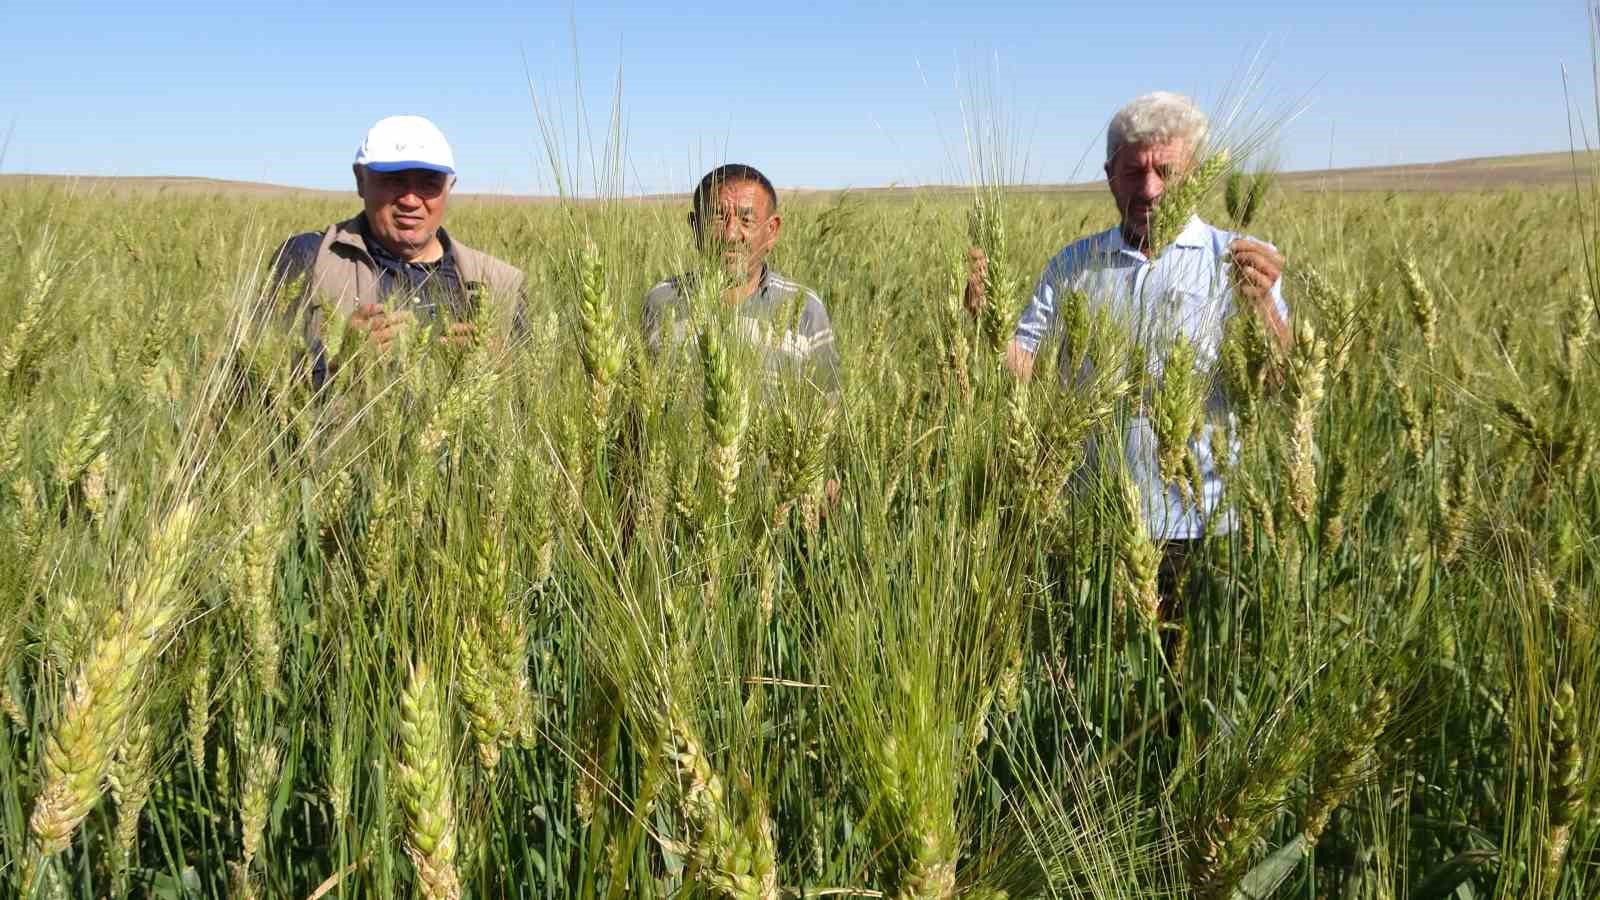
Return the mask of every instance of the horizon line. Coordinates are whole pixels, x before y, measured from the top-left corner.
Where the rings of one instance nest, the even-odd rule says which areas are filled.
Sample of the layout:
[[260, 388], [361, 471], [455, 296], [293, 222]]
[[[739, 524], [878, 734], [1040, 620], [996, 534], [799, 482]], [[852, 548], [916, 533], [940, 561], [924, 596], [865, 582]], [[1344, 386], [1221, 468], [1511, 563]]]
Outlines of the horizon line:
[[[1425, 162], [1293, 170], [1274, 173], [1278, 178], [1298, 182], [1342, 176], [1380, 176], [1393, 179], [1451, 173], [1452, 169], [1484, 164], [1507, 163], [1539, 166], [1539, 171], [1527, 171], [1520, 180], [1511, 173], [1500, 173], [1505, 187], [1549, 182], [1556, 173], [1549, 167], [1564, 160], [1575, 166], [1580, 158], [1600, 155], [1600, 150], [1565, 150], [1467, 157]], [[0, 174], [0, 183], [39, 180], [73, 183], [80, 182], [130, 188], [213, 188], [246, 192], [318, 194], [331, 198], [352, 195], [355, 190], [310, 187], [252, 180], [188, 175], [123, 175], [17, 172]], [[462, 200], [559, 202], [568, 199], [588, 201], [610, 199], [635, 200], [669, 200], [689, 197], [693, 190], [674, 192], [645, 192], [608, 196], [469, 191], [451, 195]], [[952, 192], [978, 189], [979, 185], [959, 182], [914, 184], [894, 183], [843, 187], [779, 186], [781, 192], [799, 195], [820, 195], [849, 193]], [[998, 186], [1003, 190], [1077, 193], [1103, 189], [1103, 180], [1074, 182], [1016, 182]], [[1570, 165], [1560, 176], [1568, 178], [1575, 174]]]

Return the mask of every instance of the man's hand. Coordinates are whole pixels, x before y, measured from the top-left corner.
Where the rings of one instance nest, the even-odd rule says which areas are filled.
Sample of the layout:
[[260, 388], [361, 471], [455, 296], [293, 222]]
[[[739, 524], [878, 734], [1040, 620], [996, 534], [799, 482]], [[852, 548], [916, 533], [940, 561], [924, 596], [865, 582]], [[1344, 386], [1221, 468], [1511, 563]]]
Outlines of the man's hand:
[[1031, 379], [1035, 357], [1035, 353], [1026, 349], [1014, 338], [1007, 346], [1004, 363], [1007, 369], [1021, 381], [1026, 382]]
[[[968, 274], [965, 288], [964, 305], [969, 314], [976, 318], [981, 312], [985, 302], [985, 284], [988, 277], [988, 260], [982, 248], [972, 247], [968, 253]], [[1004, 363], [1007, 369], [1020, 380], [1025, 382], [1031, 379], [1035, 355], [1023, 346], [1014, 338], [1006, 347]]]
[[1228, 248], [1234, 282], [1240, 293], [1255, 304], [1270, 302], [1272, 288], [1282, 274], [1284, 263], [1284, 257], [1269, 245], [1253, 241], [1241, 239], [1230, 242]]
[[470, 322], [456, 322], [448, 324], [445, 334], [440, 337], [440, 343], [456, 347], [467, 347], [473, 345], [477, 339], [476, 326]]
[[1285, 262], [1284, 257], [1269, 245], [1239, 238], [1228, 245], [1228, 253], [1231, 264], [1230, 275], [1237, 293], [1249, 301], [1252, 308], [1260, 314], [1268, 331], [1281, 347], [1287, 348], [1292, 339], [1289, 328], [1277, 309], [1272, 296], [1272, 289], [1282, 275]]
[[354, 333], [363, 337], [380, 352], [386, 351], [391, 343], [412, 320], [410, 313], [393, 313], [386, 311], [382, 304], [374, 304], [359, 305], [349, 319], [349, 327]]
[[988, 260], [982, 248], [973, 247], [969, 249], [967, 264], [968, 271], [964, 295], [964, 305], [969, 315], [977, 318], [985, 304], [985, 285], [988, 275]]
[[834, 477], [830, 477], [825, 480], [821, 496], [816, 498], [815, 511], [815, 521], [808, 524], [817, 524], [828, 518], [831, 513], [839, 507], [842, 499], [842, 487], [840, 481]]

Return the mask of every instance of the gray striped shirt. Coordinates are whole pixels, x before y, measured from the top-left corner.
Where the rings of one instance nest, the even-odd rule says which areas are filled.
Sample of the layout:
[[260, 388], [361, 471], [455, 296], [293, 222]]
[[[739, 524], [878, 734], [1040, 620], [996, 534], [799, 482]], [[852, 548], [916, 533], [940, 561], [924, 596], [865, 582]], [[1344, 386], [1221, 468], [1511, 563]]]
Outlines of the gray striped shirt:
[[[758, 353], [768, 374], [796, 373], [828, 395], [839, 391], [839, 359], [829, 316], [818, 294], [766, 267], [756, 290], [737, 306], [734, 331]], [[693, 276], [685, 275], [668, 279], [654, 286], [645, 296], [642, 323], [646, 346], [654, 354], [665, 345], [678, 346], [692, 342], [695, 336], [687, 299]]]

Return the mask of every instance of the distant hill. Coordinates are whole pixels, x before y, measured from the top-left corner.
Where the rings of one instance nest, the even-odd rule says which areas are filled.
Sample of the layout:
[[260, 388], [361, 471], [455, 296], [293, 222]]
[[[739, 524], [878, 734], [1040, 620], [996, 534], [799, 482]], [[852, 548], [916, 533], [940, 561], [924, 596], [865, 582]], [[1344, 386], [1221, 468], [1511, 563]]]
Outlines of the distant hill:
[[1378, 191], [1397, 190], [1449, 191], [1493, 190], [1522, 187], [1559, 187], [1573, 185], [1575, 162], [1578, 172], [1591, 177], [1600, 171], [1600, 153], [1585, 152], [1575, 155], [1562, 152], [1463, 159], [1433, 163], [1380, 167], [1338, 169], [1286, 173], [1280, 180], [1285, 186], [1299, 189], [1368, 190]]
[[266, 196], [308, 195], [335, 198], [345, 196], [346, 192], [329, 191], [278, 185], [266, 183], [183, 176], [96, 176], [17, 174], [0, 174], [0, 189], [28, 185], [48, 185], [67, 186], [86, 191], [102, 191], [119, 195], [133, 193], [175, 193], [208, 195], [227, 194]]
[[[1298, 191], [1337, 191], [1360, 192], [1399, 191], [1429, 192], [1490, 191], [1517, 188], [1550, 188], [1571, 187], [1574, 176], [1574, 155], [1562, 152], [1461, 159], [1441, 162], [1377, 167], [1359, 167], [1287, 172], [1279, 174], [1278, 183], [1284, 189]], [[1017, 189], [1031, 193], [1105, 192], [1103, 180], [1057, 185], [1031, 185]], [[871, 194], [909, 192], [914, 190], [960, 192], [972, 189], [955, 184], [919, 188], [895, 187], [854, 189], [853, 193]], [[1600, 174], [1600, 152], [1583, 152], [1575, 157], [1579, 172], [1591, 177]], [[838, 190], [799, 190], [803, 194], [823, 196], [839, 194]]]
[[[1289, 190], [1370, 191], [1477, 191], [1570, 186], [1573, 182], [1574, 156], [1566, 152], [1475, 158], [1407, 165], [1298, 171], [1281, 174], [1279, 184]], [[0, 190], [18, 186], [50, 184], [120, 195], [145, 192], [272, 197], [305, 196], [334, 199], [349, 196], [349, 191], [330, 191], [253, 182], [178, 176], [133, 177], [0, 174]], [[894, 186], [851, 189], [854, 194], [908, 194], [918, 191], [957, 192], [969, 189], [954, 184], [913, 187]], [[462, 193], [455, 199], [468, 202], [551, 202], [554, 198], [548, 196]], [[1019, 189], [1032, 193], [1102, 191], [1104, 183], [1095, 181], [1077, 184], [1033, 185]], [[1600, 152], [1584, 152], [1575, 157], [1580, 173], [1592, 175], [1600, 171]], [[840, 190], [795, 188], [784, 193], [807, 196], [837, 195]], [[674, 200], [685, 194], [638, 197], [642, 200]]]

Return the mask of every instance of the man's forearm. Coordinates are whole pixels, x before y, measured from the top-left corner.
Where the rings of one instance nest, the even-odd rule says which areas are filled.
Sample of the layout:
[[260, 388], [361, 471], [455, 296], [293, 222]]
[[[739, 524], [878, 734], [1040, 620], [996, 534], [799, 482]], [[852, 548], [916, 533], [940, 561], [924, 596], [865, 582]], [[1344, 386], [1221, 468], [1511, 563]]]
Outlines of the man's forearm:
[[1263, 323], [1265, 329], [1281, 351], [1287, 352], [1290, 348], [1293, 340], [1292, 332], [1287, 323], [1277, 309], [1273, 300], [1270, 296], [1264, 300], [1255, 302], [1255, 308]]

